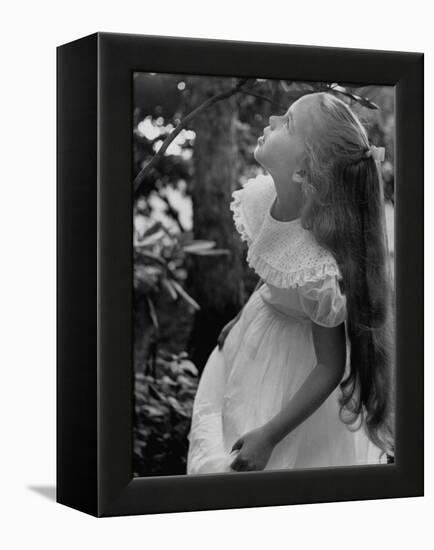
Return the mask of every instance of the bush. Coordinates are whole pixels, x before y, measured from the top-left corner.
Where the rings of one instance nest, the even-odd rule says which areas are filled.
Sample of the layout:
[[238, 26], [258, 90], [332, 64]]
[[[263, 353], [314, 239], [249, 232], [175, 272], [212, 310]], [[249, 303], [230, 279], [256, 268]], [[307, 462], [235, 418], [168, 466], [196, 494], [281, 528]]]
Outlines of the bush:
[[177, 475], [186, 473], [186, 460], [188, 448], [188, 442], [187, 435], [190, 430], [193, 402], [197, 387], [197, 369], [188, 358], [186, 352], [176, 355], [160, 352], [155, 362], [155, 372], [148, 374], [136, 372], [135, 377], [135, 411], [134, 434], [134, 463], [133, 468], [135, 476]]

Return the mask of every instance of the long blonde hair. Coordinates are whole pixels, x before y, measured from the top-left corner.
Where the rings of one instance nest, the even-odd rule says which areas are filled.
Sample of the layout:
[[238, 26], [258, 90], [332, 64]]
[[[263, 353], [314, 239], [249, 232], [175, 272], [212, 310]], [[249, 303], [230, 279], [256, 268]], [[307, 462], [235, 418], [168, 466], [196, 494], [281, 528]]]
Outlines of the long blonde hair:
[[347, 332], [351, 345], [350, 374], [341, 382], [340, 415], [342, 420], [351, 426], [359, 419], [359, 426], [364, 422], [369, 439], [386, 452], [394, 455], [393, 405], [394, 395], [392, 371], [394, 321], [392, 303], [393, 298], [385, 221], [383, 185], [379, 168], [369, 152], [370, 146], [366, 130], [347, 104], [329, 93], [317, 93], [318, 109], [313, 110], [317, 132], [306, 140], [306, 185], [303, 189], [306, 199], [301, 216], [303, 226], [311, 231], [319, 243], [333, 254], [342, 272], [341, 290], [345, 293], [347, 301]]

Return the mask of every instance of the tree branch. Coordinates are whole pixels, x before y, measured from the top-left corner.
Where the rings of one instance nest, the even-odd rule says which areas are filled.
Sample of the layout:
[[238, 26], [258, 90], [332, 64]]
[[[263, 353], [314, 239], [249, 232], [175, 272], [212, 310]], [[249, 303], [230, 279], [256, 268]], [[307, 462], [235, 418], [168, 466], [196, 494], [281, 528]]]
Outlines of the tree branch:
[[179, 217], [178, 213], [171, 203], [167, 196], [164, 194], [160, 193], [160, 198], [166, 203], [167, 207], [167, 213], [177, 224], [181, 232], [185, 232], [185, 229], [182, 224]]
[[198, 114], [220, 100], [225, 99], [233, 95], [242, 89], [242, 88], [250, 79], [242, 79], [233, 87], [226, 91], [218, 93], [205, 101], [186, 116], [166, 138], [156, 154], [153, 157], [150, 161], [137, 175], [134, 180], [134, 192], [137, 194], [146, 176], [164, 154], [170, 144], [187, 124]]

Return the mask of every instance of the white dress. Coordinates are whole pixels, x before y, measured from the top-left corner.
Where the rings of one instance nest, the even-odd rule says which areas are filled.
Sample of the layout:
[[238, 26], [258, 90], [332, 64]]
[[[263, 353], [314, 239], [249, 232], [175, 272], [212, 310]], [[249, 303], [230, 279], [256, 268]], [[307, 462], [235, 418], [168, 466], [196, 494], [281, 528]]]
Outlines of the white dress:
[[[187, 474], [234, 472], [230, 466], [238, 451], [230, 452], [235, 441], [247, 432], [264, 424], [279, 412], [301, 386], [317, 363], [312, 334], [311, 321], [330, 328], [346, 321], [346, 297], [340, 292], [339, 281], [341, 275], [337, 262], [329, 252], [320, 246], [309, 231], [302, 228], [299, 219], [286, 222], [276, 221], [270, 213], [276, 194], [273, 179], [268, 175], [249, 179], [242, 189], [233, 192], [231, 206], [236, 228], [248, 246], [247, 261], [264, 282], [249, 298], [238, 321], [228, 334], [222, 349], [214, 348], [204, 368], [194, 400], [187, 461]], [[363, 427], [351, 432], [338, 416], [339, 385], [317, 410], [275, 446], [264, 470], [340, 466], [386, 463], [386, 457], [369, 440]], [[347, 336], [347, 353], [346, 376], [350, 363], [350, 344]]]

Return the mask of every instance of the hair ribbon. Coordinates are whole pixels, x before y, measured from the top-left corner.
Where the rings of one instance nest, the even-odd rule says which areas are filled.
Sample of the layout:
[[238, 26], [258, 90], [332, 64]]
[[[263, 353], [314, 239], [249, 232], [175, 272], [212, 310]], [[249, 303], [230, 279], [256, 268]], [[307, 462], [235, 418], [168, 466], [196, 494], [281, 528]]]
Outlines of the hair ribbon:
[[383, 162], [385, 158], [385, 148], [383, 147], [376, 147], [375, 145], [371, 145], [369, 149], [366, 154], [367, 157], [372, 157], [377, 162]]

